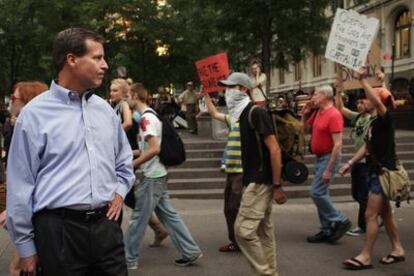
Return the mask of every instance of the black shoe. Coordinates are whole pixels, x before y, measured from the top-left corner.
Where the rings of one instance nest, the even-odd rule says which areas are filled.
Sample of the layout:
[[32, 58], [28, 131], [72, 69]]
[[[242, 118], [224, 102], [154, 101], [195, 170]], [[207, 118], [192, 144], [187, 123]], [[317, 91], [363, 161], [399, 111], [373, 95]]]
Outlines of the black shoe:
[[326, 234], [322, 231], [320, 231], [320, 232], [313, 236], [311, 236], [307, 237], [307, 242], [312, 243], [319, 243], [330, 242], [330, 238], [331, 236]]
[[345, 221], [341, 222], [337, 222], [333, 223], [332, 230], [332, 234], [330, 240], [332, 242], [334, 242], [338, 240], [343, 237], [348, 230], [352, 227], [352, 223], [347, 219]]
[[204, 255], [200, 252], [199, 254], [193, 257], [189, 258], [183, 258], [175, 260], [175, 264], [178, 266], [183, 266], [181, 267], [188, 266], [189, 266], [193, 264]]

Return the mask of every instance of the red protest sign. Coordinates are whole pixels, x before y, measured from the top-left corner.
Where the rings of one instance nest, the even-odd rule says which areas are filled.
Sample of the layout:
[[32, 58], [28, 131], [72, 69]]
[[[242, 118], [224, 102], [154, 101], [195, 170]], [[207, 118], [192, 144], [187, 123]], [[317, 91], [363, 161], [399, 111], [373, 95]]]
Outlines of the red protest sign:
[[228, 59], [226, 53], [222, 53], [215, 55], [211, 56], [196, 62], [196, 66], [201, 84], [203, 85], [203, 92], [208, 93], [215, 92], [223, 90], [223, 87], [218, 85], [218, 81], [222, 80], [227, 79], [229, 72]]

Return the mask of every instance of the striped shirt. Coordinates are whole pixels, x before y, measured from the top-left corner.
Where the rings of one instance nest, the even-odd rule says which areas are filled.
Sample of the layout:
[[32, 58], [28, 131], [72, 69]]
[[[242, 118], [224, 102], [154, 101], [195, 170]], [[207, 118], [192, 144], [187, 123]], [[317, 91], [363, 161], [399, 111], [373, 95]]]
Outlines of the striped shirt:
[[240, 134], [239, 121], [232, 128], [230, 124], [230, 119], [229, 115], [226, 115], [226, 121], [228, 127], [229, 127], [230, 131], [228, 135], [227, 144], [225, 148], [224, 159], [224, 163], [226, 167], [225, 170], [226, 173], [242, 173], [243, 171], [242, 167], [241, 152], [241, 145]]

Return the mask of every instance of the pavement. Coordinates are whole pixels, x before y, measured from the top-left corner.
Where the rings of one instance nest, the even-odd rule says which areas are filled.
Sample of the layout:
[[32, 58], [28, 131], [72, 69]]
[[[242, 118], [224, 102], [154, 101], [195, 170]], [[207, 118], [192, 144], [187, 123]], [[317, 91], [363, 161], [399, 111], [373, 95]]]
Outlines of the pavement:
[[[384, 275], [391, 276], [414, 275], [414, 205], [404, 204], [402, 208], [394, 209], [395, 218], [399, 227], [402, 241], [406, 251], [406, 262], [386, 266], [378, 263], [379, 259], [390, 252], [388, 239], [384, 229], [380, 231], [374, 250], [372, 262], [374, 266], [372, 270], [353, 272], [342, 269], [342, 261], [357, 254], [363, 245], [363, 237], [350, 237], [346, 236], [336, 244], [310, 244], [305, 241], [306, 236], [314, 234], [319, 231], [316, 209], [309, 199], [295, 199], [282, 206], [274, 205], [272, 216], [274, 220], [277, 248], [279, 275], [294, 276], [314, 276]], [[152, 248], [148, 246], [153, 238], [153, 233], [148, 229], [143, 243], [139, 269], [129, 271], [129, 275], [152, 276], [164, 275], [197, 276], [204, 276], [253, 275], [247, 261], [241, 253], [218, 253], [218, 247], [227, 243], [225, 222], [223, 214], [223, 200], [194, 200], [172, 199], [173, 204], [182, 216], [193, 235], [203, 251], [204, 257], [191, 267], [178, 267], [174, 265], [174, 260], [177, 256], [177, 252], [168, 238], [160, 248]], [[7, 269], [13, 248], [6, 231], [2, 229], [0, 233], [0, 276], [7, 275]], [[357, 212], [357, 204], [353, 203], [349, 197], [335, 197], [335, 205], [355, 223]], [[126, 207], [123, 228], [127, 226], [130, 210]]]

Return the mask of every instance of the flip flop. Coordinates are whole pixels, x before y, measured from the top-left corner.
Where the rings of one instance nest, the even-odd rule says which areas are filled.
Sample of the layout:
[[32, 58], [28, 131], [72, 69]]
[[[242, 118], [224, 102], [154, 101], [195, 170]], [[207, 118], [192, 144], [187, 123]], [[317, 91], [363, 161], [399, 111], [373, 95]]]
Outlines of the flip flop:
[[[381, 264], [387, 265], [396, 263], [405, 261], [405, 256], [397, 256], [390, 254], [385, 257], [383, 257], [380, 261]], [[383, 259], [387, 259], [391, 261], [388, 262]]]
[[342, 264], [344, 264], [344, 268], [350, 270], [360, 270], [371, 269], [373, 268], [372, 264], [364, 264], [360, 261], [355, 258], [352, 258], [349, 260], [353, 261], [354, 263], [349, 262], [346, 261]]

